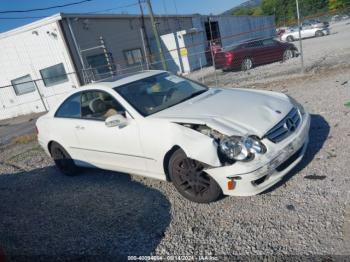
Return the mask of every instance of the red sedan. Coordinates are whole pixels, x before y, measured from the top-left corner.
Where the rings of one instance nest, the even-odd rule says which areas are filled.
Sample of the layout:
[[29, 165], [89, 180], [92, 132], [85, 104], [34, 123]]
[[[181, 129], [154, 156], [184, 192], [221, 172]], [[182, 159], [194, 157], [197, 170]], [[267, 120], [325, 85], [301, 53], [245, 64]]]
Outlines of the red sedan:
[[284, 43], [271, 39], [264, 39], [262, 40], [256, 40], [243, 43], [236, 46], [228, 50], [216, 53], [214, 58], [215, 62], [215, 68], [218, 69], [228, 70], [235, 69], [248, 70], [255, 66], [259, 65], [266, 64], [278, 61], [283, 61], [289, 59], [298, 55], [298, 50], [294, 44], [288, 43]]

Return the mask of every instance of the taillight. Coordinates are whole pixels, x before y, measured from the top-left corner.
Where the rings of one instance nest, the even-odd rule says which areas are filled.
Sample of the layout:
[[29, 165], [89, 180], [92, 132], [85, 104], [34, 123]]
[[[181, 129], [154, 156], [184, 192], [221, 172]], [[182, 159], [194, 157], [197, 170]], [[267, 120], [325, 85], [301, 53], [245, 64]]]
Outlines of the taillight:
[[234, 56], [235, 55], [231, 52], [226, 52], [225, 55], [225, 60], [227, 65], [230, 65], [232, 63]]

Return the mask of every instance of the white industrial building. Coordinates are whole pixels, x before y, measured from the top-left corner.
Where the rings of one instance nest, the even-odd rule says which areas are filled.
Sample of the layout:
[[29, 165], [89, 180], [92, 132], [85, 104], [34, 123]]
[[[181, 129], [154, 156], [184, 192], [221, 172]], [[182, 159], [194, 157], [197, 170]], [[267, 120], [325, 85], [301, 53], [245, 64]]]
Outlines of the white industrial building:
[[[65, 14], [61, 13], [0, 34], [0, 119], [8, 118], [33, 112], [40, 112], [50, 108], [59, 100], [61, 96], [73, 88], [77, 88], [87, 83], [107, 77], [113, 74], [122, 74], [148, 68], [162, 68], [149, 17], [136, 15], [98, 14]], [[207, 64], [208, 57], [205, 53], [208, 49], [209, 40], [214, 39], [223, 46], [228, 46], [237, 42], [253, 38], [275, 36], [274, 18], [270, 16], [252, 17], [217, 16], [213, 17], [197, 15], [168, 15], [156, 17], [156, 23], [161, 40], [168, 70], [178, 73], [187, 73]]]

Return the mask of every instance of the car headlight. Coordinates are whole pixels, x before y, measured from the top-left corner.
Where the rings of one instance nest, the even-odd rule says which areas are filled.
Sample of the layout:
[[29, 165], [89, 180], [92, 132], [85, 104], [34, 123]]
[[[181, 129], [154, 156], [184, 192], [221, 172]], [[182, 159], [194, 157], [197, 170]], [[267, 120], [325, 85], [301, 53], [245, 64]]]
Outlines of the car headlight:
[[220, 152], [228, 158], [232, 160], [240, 160], [238, 161], [253, 159], [254, 154], [261, 154], [266, 151], [265, 147], [257, 138], [253, 137], [246, 137], [232, 136], [230, 137], [226, 137], [220, 140], [219, 146]]
[[304, 115], [305, 113], [304, 107], [296, 100], [292, 97], [288, 95], [287, 95], [289, 99], [293, 106], [295, 106], [299, 111], [301, 115]]

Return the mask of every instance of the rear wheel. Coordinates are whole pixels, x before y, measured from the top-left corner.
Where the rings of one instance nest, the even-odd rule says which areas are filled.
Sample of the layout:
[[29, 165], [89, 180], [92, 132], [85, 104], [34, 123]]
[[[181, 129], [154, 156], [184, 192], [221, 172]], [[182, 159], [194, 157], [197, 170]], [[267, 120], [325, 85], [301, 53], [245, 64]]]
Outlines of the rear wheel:
[[67, 152], [62, 146], [55, 142], [54, 141], [50, 147], [50, 152], [53, 159], [57, 168], [64, 174], [69, 176], [73, 176], [78, 174], [80, 170], [80, 168], [76, 166], [73, 160]]
[[324, 33], [321, 31], [319, 30], [315, 32], [315, 36], [318, 37], [324, 36]]
[[169, 170], [169, 175], [175, 187], [179, 192], [183, 196], [188, 199], [195, 202], [202, 203], [207, 203], [212, 202], [216, 200], [223, 194], [221, 189], [214, 179], [209, 176], [204, 170], [204, 165], [198, 161], [188, 158], [182, 149], [178, 149], [170, 158], [168, 170]]
[[293, 35], [292, 37], [291, 35], [286, 38], [287, 42], [291, 42], [294, 41]]
[[253, 63], [251, 59], [252, 58], [245, 58], [242, 62], [241, 67], [242, 71], [246, 71], [251, 69], [253, 67]]

